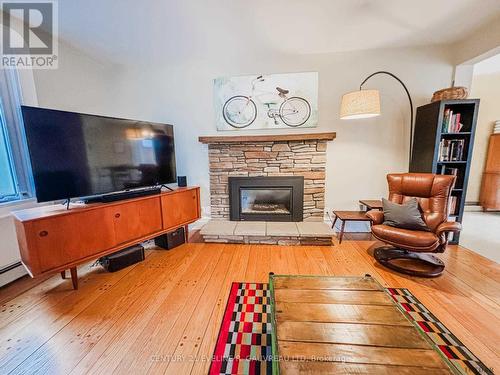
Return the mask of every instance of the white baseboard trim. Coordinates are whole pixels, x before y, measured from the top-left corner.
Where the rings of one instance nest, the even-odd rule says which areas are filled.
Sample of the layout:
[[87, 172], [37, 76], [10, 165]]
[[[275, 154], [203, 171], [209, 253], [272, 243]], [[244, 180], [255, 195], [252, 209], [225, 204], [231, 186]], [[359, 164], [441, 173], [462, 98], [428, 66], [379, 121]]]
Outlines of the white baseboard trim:
[[200, 229], [207, 223], [211, 220], [211, 218], [206, 216], [204, 216], [200, 218], [200, 219], [193, 223], [189, 225], [189, 230], [198, 230]]
[[467, 212], [481, 212], [483, 211], [483, 207], [479, 205], [467, 205], [467, 203], [464, 207], [464, 211]]

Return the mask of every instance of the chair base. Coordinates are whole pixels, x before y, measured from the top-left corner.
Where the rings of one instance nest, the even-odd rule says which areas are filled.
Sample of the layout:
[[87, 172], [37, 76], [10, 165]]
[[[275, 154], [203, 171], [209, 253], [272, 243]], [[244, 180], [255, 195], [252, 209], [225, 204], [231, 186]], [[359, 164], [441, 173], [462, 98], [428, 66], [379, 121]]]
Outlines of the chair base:
[[[398, 272], [413, 276], [426, 277], [437, 277], [442, 273], [445, 267], [444, 263], [434, 255], [426, 253], [417, 253], [392, 247], [393, 246], [383, 246], [374, 250], [374, 256], [377, 261], [384, 266]], [[417, 264], [423, 265], [426, 268], [422, 270], [417, 269], [407, 268], [392, 262], [396, 260], [413, 261]]]

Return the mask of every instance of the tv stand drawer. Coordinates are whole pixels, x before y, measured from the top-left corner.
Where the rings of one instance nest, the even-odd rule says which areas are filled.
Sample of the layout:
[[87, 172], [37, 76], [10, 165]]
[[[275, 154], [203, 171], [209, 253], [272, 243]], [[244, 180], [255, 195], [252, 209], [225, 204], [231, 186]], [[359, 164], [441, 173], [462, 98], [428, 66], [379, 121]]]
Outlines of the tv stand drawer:
[[115, 243], [113, 223], [109, 218], [103, 217], [101, 212], [93, 210], [86, 212], [79, 213], [72, 215], [68, 215], [47, 218], [32, 222], [31, 228], [28, 238], [28, 245], [35, 250], [35, 254], [40, 272], [44, 272], [60, 266], [63, 264], [70, 263], [80, 259], [113, 247]]
[[161, 231], [162, 227], [162, 221], [160, 201], [159, 196], [154, 198], [139, 200], [114, 206], [108, 210], [107, 214], [110, 215], [113, 222], [115, 244], [118, 245], [134, 239], [138, 239], [155, 232]]
[[199, 189], [195, 189], [191, 190], [186, 190], [176, 194], [166, 195], [162, 196], [161, 200], [163, 220], [163, 229], [173, 229], [194, 221], [200, 218]]

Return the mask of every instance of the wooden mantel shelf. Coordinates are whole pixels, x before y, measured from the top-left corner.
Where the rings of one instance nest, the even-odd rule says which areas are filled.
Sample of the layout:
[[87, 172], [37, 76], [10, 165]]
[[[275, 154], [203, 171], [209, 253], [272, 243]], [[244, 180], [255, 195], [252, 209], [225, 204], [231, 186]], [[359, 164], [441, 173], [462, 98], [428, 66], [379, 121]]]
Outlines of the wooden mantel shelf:
[[231, 143], [254, 142], [290, 141], [319, 140], [325, 140], [330, 141], [336, 138], [336, 132], [325, 132], [321, 133], [313, 133], [291, 134], [280, 134], [258, 135], [225, 136], [199, 136], [199, 142], [206, 144], [217, 143]]

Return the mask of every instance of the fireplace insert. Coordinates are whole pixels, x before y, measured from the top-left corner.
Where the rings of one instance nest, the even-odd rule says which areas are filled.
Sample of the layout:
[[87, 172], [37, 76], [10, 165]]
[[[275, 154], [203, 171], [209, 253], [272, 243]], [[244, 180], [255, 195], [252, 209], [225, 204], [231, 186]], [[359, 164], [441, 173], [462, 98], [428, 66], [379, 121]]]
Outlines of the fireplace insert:
[[244, 220], [255, 221], [303, 221], [303, 204], [304, 178], [301, 176], [286, 177], [229, 177], [229, 191], [230, 219], [234, 221], [240, 221]]

